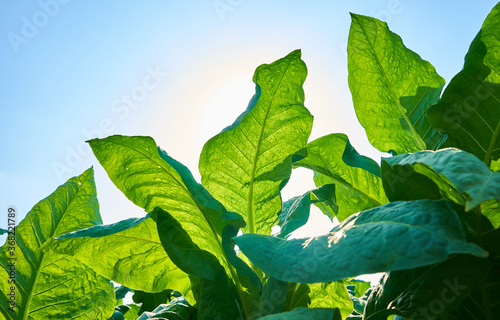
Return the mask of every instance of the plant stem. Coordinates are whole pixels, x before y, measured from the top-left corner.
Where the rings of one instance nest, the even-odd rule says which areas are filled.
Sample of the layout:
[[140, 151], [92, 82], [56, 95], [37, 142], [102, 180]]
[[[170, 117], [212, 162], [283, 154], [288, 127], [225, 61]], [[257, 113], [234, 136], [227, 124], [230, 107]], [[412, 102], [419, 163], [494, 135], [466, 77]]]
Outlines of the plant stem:
[[482, 244], [482, 216], [481, 207], [479, 206], [475, 208], [476, 228], [476, 242], [480, 247]]
[[483, 161], [487, 166], [489, 168], [491, 165], [491, 161], [494, 149], [497, 141], [500, 136], [500, 121], [499, 121], [491, 139], [487, 150], [486, 151]]
[[[485, 316], [485, 320], [493, 320], [493, 318], [491, 306], [491, 302], [489, 294], [486, 280], [484, 280], [479, 284], [480, 288], [483, 302], [483, 308]], [[482, 216], [481, 207], [479, 206], [475, 208], [476, 224], [476, 231], [477, 233], [476, 238], [476, 242], [480, 247], [482, 244]]]
[[480, 285], [481, 292], [483, 301], [483, 305], [485, 317], [485, 320], [493, 320], [492, 308], [491, 307], [491, 302], [489, 294], [486, 280], [483, 280]]

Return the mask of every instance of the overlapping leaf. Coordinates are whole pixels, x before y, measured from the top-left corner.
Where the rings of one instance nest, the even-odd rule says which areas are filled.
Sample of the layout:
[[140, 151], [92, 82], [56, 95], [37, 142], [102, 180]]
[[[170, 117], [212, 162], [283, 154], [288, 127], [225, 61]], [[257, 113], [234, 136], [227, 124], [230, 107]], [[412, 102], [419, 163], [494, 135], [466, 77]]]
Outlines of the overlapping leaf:
[[451, 146], [459, 148], [474, 154], [482, 160], [489, 166], [492, 160], [499, 159], [500, 155], [500, 54], [498, 49], [500, 45], [500, 2], [492, 10], [485, 20], [481, 29], [473, 41], [465, 58], [464, 67], [451, 81], [445, 90], [439, 103], [429, 109], [428, 117], [434, 127], [448, 134], [447, 146]]
[[[192, 276], [200, 278], [193, 287], [193, 291], [197, 302], [198, 311], [198, 319], [202, 320], [205, 319], [235, 319], [242, 312], [239, 308], [242, 304], [237, 289], [226, 273], [224, 268], [216, 257], [209, 252], [197, 246], [190, 238], [188, 233], [181, 227], [180, 223], [176, 220], [167, 212], [158, 207], [153, 212], [158, 214], [157, 224], [159, 236], [164, 249], [172, 260], [180, 269]], [[237, 286], [241, 286], [235, 271], [231, 275], [235, 280]], [[246, 306], [246, 300], [242, 303]]]
[[191, 315], [193, 312], [193, 307], [189, 303], [184, 297], [180, 297], [173, 300], [167, 304], [163, 304], [159, 306], [152, 311], [143, 313], [137, 320], [158, 319], [185, 320], [191, 319]]
[[214, 255], [227, 270], [229, 267], [221, 246], [220, 236], [223, 228], [228, 222], [238, 221], [240, 227], [244, 224], [240, 217], [226, 212], [224, 208], [210, 196], [203, 187], [196, 183], [189, 170], [162, 151], [158, 149], [153, 139], [149, 137], [140, 137], [113, 136], [103, 139], [94, 139], [89, 142], [97, 158], [106, 171], [113, 182], [132, 202], [150, 212], [156, 207], [160, 207], [177, 220], [195, 244]]
[[[90, 142], [91, 147], [112, 180], [125, 195], [136, 204], [151, 212], [144, 219], [133, 219], [120, 222], [112, 226], [90, 229], [61, 237], [54, 249], [64, 253], [77, 255], [79, 260], [91, 266], [115, 281], [132, 288], [150, 292], [158, 292], [172, 288], [182, 292], [189, 299], [194, 297], [187, 291], [197, 289], [191, 286], [188, 274], [213, 281], [220, 276], [220, 269], [239, 286], [237, 275], [227, 260], [222, 243], [223, 228], [229, 225], [238, 228], [244, 225], [243, 219], [236, 214], [229, 212], [195, 181], [188, 169], [158, 148], [151, 137], [136, 137], [112, 136], [104, 139], [95, 139]], [[96, 267], [96, 250], [107, 262]], [[93, 253], [87, 252], [88, 245], [95, 248]], [[142, 273], [147, 274], [142, 280], [137, 275]], [[235, 300], [231, 297], [230, 301], [234, 304]]]
[[139, 314], [148, 311], [152, 311], [161, 304], [167, 304], [173, 297], [174, 290], [167, 289], [163, 291], [158, 293], [150, 293], [138, 290], [135, 290], [132, 298], [135, 303], [140, 305]]
[[465, 197], [465, 204], [466, 210], [470, 210], [476, 207], [486, 200], [494, 199], [500, 202], [500, 173], [491, 171], [484, 163], [471, 153], [451, 148], [434, 151], [422, 151], [411, 154], [405, 154], [383, 159], [383, 161], [389, 164], [391, 168], [387, 167], [387, 171], [392, 169], [391, 174], [382, 173], [386, 184], [391, 188], [396, 188], [398, 183], [402, 180], [408, 179], [410, 175], [405, 176], [405, 173], [410, 171], [398, 170], [400, 166], [411, 165], [414, 171], [432, 180], [447, 199], [453, 200], [460, 204], [464, 203], [460, 196]]
[[420, 200], [408, 202], [395, 202], [355, 214], [336, 227], [328, 235], [306, 239], [283, 240], [278, 238], [260, 235], [243, 235], [233, 239], [247, 257], [267, 274], [281, 280], [304, 283], [329, 282], [363, 274], [420, 267], [446, 260], [449, 255], [455, 253], [466, 253], [484, 258], [488, 253], [476, 245], [465, 241], [465, 235], [461, 224], [456, 214], [444, 200], [436, 201]]
[[253, 79], [256, 84], [256, 93], [250, 102], [246, 111], [229, 127], [206, 143], [201, 153], [199, 167], [203, 184], [228, 210], [240, 213], [248, 224], [243, 232], [270, 234], [271, 229], [281, 208], [281, 198], [279, 192], [283, 185], [289, 178], [291, 170], [291, 156], [306, 145], [312, 125], [312, 117], [304, 106], [304, 93], [302, 88], [307, 72], [304, 62], [300, 58], [301, 54], [298, 50], [271, 64], [258, 66]]
[[261, 298], [258, 304], [249, 320], [258, 319], [264, 316], [279, 313], [284, 310], [288, 310], [292, 309], [284, 305], [287, 300], [287, 296], [291, 287], [294, 287], [295, 284], [279, 280], [270, 276], [263, 287]]
[[400, 37], [388, 29], [387, 24], [374, 18], [359, 15], [351, 14], [352, 20], [349, 36], [348, 47], [348, 56], [349, 84], [356, 113], [361, 124], [365, 129], [370, 142], [374, 147], [383, 152], [393, 150], [398, 154], [420, 150], [435, 148], [441, 139], [441, 134], [432, 128], [426, 117], [427, 109], [438, 101], [444, 82], [430, 63], [422, 59], [419, 55], [405, 47]]
[[490, 273], [492, 265], [490, 260], [463, 255], [457, 255], [448, 260], [433, 266], [420, 268], [413, 270], [393, 271], [389, 275], [370, 297], [365, 317], [369, 317], [386, 309], [385, 315], [390, 313], [399, 314], [412, 319], [427, 319], [430, 315], [434, 317], [441, 316], [458, 307]]
[[335, 184], [335, 193], [336, 203], [338, 207], [337, 218], [342, 221], [352, 214], [367, 209], [382, 205], [388, 202], [383, 189], [382, 181], [380, 178], [380, 168], [376, 162], [369, 158], [358, 154], [356, 150], [352, 147], [346, 135], [342, 134], [330, 134], [310, 142], [307, 146], [307, 157], [294, 163], [294, 167], [304, 167], [315, 171], [315, 182], [317, 186], [329, 184]]
[[303, 283], [297, 286], [297, 288], [293, 295], [292, 306], [290, 309], [299, 307], [318, 308], [337, 308], [344, 319], [353, 312], [353, 305], [345, 285], [341, 282], [330, 282], [328, 283], [315, 283], [309, 284]]
[[307, 223], [310, 213], [310, 208], [311, 204], [314, 204], [320, 208], [323, 213], [327, 215], [332, 220], [338, 210], [335, 200], [335, 184], [328, 184], [307, 192], [300, 196], [292, 198], [284, 203], [282, 212], [280, 215], [278, 224], [281, 228], [278, 237], [284, 238], [294, 231]]
[[[82, 175], [72, 178], [46, 198], [37, 203], [15, 229], [15, 247], [8, 243], [0, 248], [0, 270], [2, 275], [0, 281], [0, 313], [4, 319], [53, 319], [60, 317], [71, 319], [108, 319], [113, 312], [115, 296], [110, 281], [100, 276], [73, 257], [43, 251], [42, 247], [51, 238], [62, 234], [102, 223], [98, 207], [92, 169], [88, 169]], [[14, 312], [10, 311], [8, 301], [15, 301]]]
[[327, 308], [308, 308], [300, 307], [291, 311], [265, 316], [258, 319], [261, 320], [302, 320], [306, 319], [325, 320], [342, 320], [341, 312], [337, 309]]
[[130, 288], [148, 292], [161, 292], [166, 289], [173, 288], [186, 295], [190, 292], [191, 284], [187, 274], [179, 269], [169, 258], [161, 244], [157, 229], [157, 213], [149, 214], [142, 218], [131, 218], [111, 225], [97, 226], [64, 235], [60, 237], [52, 244], [50, 249], [60, 253], [73, 256], [93, 269], [98, 273], [114, 281]]

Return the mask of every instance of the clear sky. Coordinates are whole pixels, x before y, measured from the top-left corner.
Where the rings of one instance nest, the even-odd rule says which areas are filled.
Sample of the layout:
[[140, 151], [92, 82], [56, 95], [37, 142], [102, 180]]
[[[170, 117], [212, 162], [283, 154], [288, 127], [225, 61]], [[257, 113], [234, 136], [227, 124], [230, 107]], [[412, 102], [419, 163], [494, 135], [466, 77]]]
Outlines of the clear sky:
[[[407, 46], [432, 63], [447, 82], [462, 68], [464, 55], [487, 15], [497, 2], [489, 0], [469, 1], [376, 0], [356, 1], [283, 0], [279, 1], [251, 0], [204, 0], [85, 1], [51, 0], [30, 1], [2, 0], [0, 4], [0, 147], [0, 218], [0, 227], [5, 227], [7, 208], [14, 205], [19, 211], [18, 222], [38, 201], [47, 196], [68, 179], [94, 165], [99, 200], [104, 223], [111, 223], [134, 216], [141, 216], [145, 213], [126, 199], [112, 184], [84, 141], [90, 138], [115, 134], [152, 136], [160, 146], [172, 156], [186, 165], [199, 177], [197, 163], [204, 142], [228, 125], [245, 109], [254, 92], [252, 77], [256, 66], [279, 59], [296, 49], [302, 49], [302, 57], [309, 69], [305, 86], [306, 106], [315, 117], [311, 139], [330, 133], [346, 132], [357, 151], [379, 161], [380, 155], [369, 144], [354, 112], [348, 88], [346, 49], [350, 18], [349, 12], [373, 16], [388, 22], [390, 29], [400, 35]], [[284, 190], [284, 199], [300, 194], [313, 186], [311, 172], [297, 171], [292, 176], [291, 185]], [[321, 222], [303, 234], [320, 234], [329, 230], [329, 225]]]

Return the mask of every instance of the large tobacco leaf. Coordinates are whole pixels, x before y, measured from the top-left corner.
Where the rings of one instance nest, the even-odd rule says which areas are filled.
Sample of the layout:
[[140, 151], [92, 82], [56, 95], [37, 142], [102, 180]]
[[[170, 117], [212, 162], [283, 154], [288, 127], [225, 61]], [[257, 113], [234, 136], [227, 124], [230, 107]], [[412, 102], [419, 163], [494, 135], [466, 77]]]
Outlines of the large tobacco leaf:
[[500, 156], [500, 55], [498, 49], [500, 45], [500, 2], [492, 10], [485, 20], [480, 31], [472, 42], [466, 56], [463, 68], [451, 81], [445, 90], [439, 103], [429, 109], [428, 117], [434, 127], [438, 130], [448, 134], [446, 145], [456, 147], [474, 154], [490, 166], [492, 160], [497, 160]]
[[456, 253], [466, 253], [480, 257], [486, 257], [488, 253], [473, 243], [467, 243], [461, 223], [456, 214], [445, 200], [434, 201], [430, 200], [417, 200], [419, 201], [395, 202], [354, 214], [325, 235], [308, 239], [283, 240], [278, 238], [260, 235], [243, 235], [233, 239], [247, 257], [267, 274], [281, 280], [304, 283], [329, 282], [363, 274], [420, 267], [444, 261], [450, 255]]
[[204, 146], [200, 157], [199, 168], [203, 184], [214, 197], [220, 201], [228, 210], [240, 213], [248, 224], [242, 231], [252, 233], [269, 234], [281, 209], [280, 191], [291, 175], [291, 156], [306, 145], [312, 126], [312, 117], [304, 105], [304, 93], [302, 88], [307, 72], [306, 66], [300, 58], [301, 52], [297, 50], [276, 62], [259, 66], [255, 72], [253, 80], [256, 84], [256, 92], [247, 109], [233, 124], [211, 139]]
[[[53, 237], [102, 223], [97, 200], [92, 167], [77, 177], [71, 178], [50, 195], [36, 204], [15, 229], [15, 236], [10, 232], [7, 243], [0, 248], [0, 313], [3, 319], [54, 319], [60, 317], [68, 319], [108, 319], [113, 312], [115, 296], [111, 282], [96, 273], [73, 257], [52, 252], [45, 252], [42, 247]], [[12, 296], [15, 303], [14, 312], [7, 309], [12, 305], [7, 304]]]
[[105, 169], [113, 183], [134, 203], [148, 212], [152, 212], [154, 208], [159, 207], [169, 213], [180, 225], [186, 231], [193, 242], [216, 257], [228, 271], [229, 266], [221, 246], [221, 236], [223, 227], [229, 223], [235, 223], [239, 226], [245, 225], [243, 221], [238, 215], [227, 212], [204, 188], [195, 181], [188, 169], [167, 155], [164, 151], [160, 150], [152, 138], [139, 136], [133, 137], [115, 135], [102, 139], [95, 139], [88, 141], [98, 160]]
[[142, 218], [133, 218], [121, 221], [110, 225], [96, 226], [75, 232], [62, 235], [50, 245], [50, 250], [75, 257], [80, 261], [102, 275], [129, 288], [149, 292], [161, 292], [166, 289], [175, 289], [189, 297], [191, 301], [194, 296], [190, 295], [191, 282], [187, 274], [179, 269], [170, 259], [162, 246], [157, 229], [157, 211]]
[[[398, 184], [411, 177], [412, 170], [424, 176], [433, 181], [446, 199], [455, 201], [460, 204], [465, 204], [466, 210], [470, 210], [478, 206], [483, 202], [492, 199], [500, 202], [500, 173], [491, 171], [482, 161], [472, 154], [458, 149], [449, 148], [436, 151], [422, 151], [411, 154], [405, 154], [383, 159], [389, 166], [383, 166], [384, 170], [383, 175], [384, 183], [388, 189], [395, 189], [399, 188]], [[411, 165], [413, 170], [404, 169], [405, 165]]]
[[299, 161], [294, 162], [294, 167], [302, 167], [310, 169], [314, 171], [315, 175], [314, 179], [317, 186], [323, 186], [329, 184], [335, 184], [335, 198], [338, 209], [336, 215], [339, 221], [343, 221], [350, 215], [357, 212], [379, 206], [388, 202], [384, 192], [382, 181], [380, 177], [380, 167], [375, 161], [367, 157], [360, 155], [351, 145], [346, 135], [342, 134], [331, 134], [317, 139], [307, 144], [307, 156]]
[[445, 82], [436, 72], [433, 66], [414, 52], [405, 47], [400, 37], [389, 30], [386, 23], [373, 18], [351, 13], [352, 21], [349, 34], [348, 53], [349, 86], [357, 116], [361, 124], [365, 129], [370, 142], [374, 147], [383, 152], [394, 151], [398, 154], [427, 149], [434, 149], [439, 143], [442, 135], [434, 129], [426, 118], [426, 114], [429, 107], [437, 102]]
[[[129, 232], [138, 235], [128, 244], [155, 251], [154, 255], [145, 259], [154, 263], [148, 270], [143, 268], [145, 251], [134, 250], [127, 256], [130, 262], [122, 266], [119, 255], [110, 254], [111, 259], [106, 268], [113, 267], [100, 272], [114, 272], [119, 263], [124, 269], [112, 279], [131, 288], [156, 292], [171, 288], [181, 291], [190, 298], [186, 291], [190, 280], [187, 275], [198, 277], [212, 281], [221, 278], [221, 271], [240, 286], [237, 273], [228, 260], [223, 244], [223, 230], [227, 225], [238, 229], [246, 224], [238, 214], [226, 211], [224, 207], [209, 194], [205, 188], [196, 182], [188, 169], [157, 147], [153, 139], [149, 137], [112, 136], [104, 139], [94, 139], [89, 142], [96, 156], [114, 183], [130, 200], [150, 213], [149, 218], [134, 221], [128, 226], [123, 225], [117, 234], [114, 227], [100, 233], [101, 239], [93, 238], [101, 244], [101, 252], [111, 248], [108, 242], [121, 242]], [[88, 241], [85, 234], [72, 235], [74, 244], [65, 246], [64, 252], [75, 252], [75, 245], [83, 246]], [[151, 282], [138, 283], [130, 274], [139, 272], [139, 269], [150, 274]], [[227, 297], [235, 305], [235, 299]], [[143, 235], [141, 229], [148, 229]], [[208, 290], [200, 291], [207, 295]], [[162, 283], [154, 279], [163, 279]], [[86, 262], [93, 257], [86, 257]], [[58, 248], [62, 251], [62, 243]], [[230, 279], [223, 283], [231, 283]], [[120, 281], [117, 277], [125, 278]]]

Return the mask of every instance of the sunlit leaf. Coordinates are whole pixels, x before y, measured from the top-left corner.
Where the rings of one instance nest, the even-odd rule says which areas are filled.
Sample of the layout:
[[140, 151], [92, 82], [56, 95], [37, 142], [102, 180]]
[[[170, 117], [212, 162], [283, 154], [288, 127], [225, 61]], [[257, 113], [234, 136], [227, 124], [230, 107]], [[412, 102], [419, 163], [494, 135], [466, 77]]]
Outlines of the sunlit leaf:
[[280, 190], [289, 178], [291, 171], [291, 156], [306, 145], [312, 126], [312, 117], [304, 106], [304, 93], [302, 88], [307, 72], [306, 66], [300, 58], [302, 52], [298, 50], [269, 65], [265, 64], [257, 68], [253, 80], [256, 84], [256, 92], [247, 109], [232, 125], [211, 139], [204, 145], [200, 158], [199, 167], [202, 178], [202, 183], [214, 197], [220, 201], [228, 210], [240, 213], [248, 224], [242, 231], [269, 235], [281, 208]]
[[315, 171], [315, 182], [317, 186], [331, 184], [335, 184], [335, 195], [336, 203], [338, 207], [337, 218], [342, 221], [352, 214], [362, 210], [369, 209], [387, 203], [388, 201], [385, 195], [380, 176], [380, 167], [375, 161], [369, 158], [358, 154], [349, 142], [347, 136], [343, 134], [331, 134], [317, 139], [311, 142], [307, 146], [307, 157], [294, 163], [294, 167], [304, 167]]
[[484, 22], [481, 29], [471, 44], [462, 69], [451, 81], [443, 93], [441, 100], [438, 104], [430, 108], [428, 116], [433, 126], [438, 130], [448, 134], [446, 145], [459, 148], [474, 154], [490, 166], [492, 160], [498, 160], [500, 155], [500, 57], [498, 49], [500, 45], [500, 4], [496, 4]]
[[408, 170], [400, 170], [399, 166], [411, 165], [414, 171], [425, 176], [435, 182], [437, 186], [447, 199], [453, 200], [459, 204], [463, 204], [462, 195], [465, 199], [465, 204], [466, 210], [470, 210], [478, 206], [483, 202], [487, 200], [494, 199], [500, 202], [500, 173], [491, 171], [482, 161], [472, 154], [458, 149], [449, 148], [436, 151], [422, 151], [411, 154], [405, 154], [383, 159], [395, 170], [390, 174], [384, 173], [385, 184], [390, 188], [398, 188], [398, 184], [400, 180], [404, 180], [409, 178]]
[[355, 14], [351, 14], [352, 21], [349, 34], [348, 53], [349, 86], [357, 116], [361, 124], [365, 129], [371, 144], [380, 151], [385, 152], [392, 150], [399, 154], [414, 151], [435, 148], [441, 140], [441, 134], [432, 128], [426, 117], [427, 109], [438, 101], [443, 86], [445, 82], [436, 72], [433, 66], [405, 46], [399, 36], [389, 30], [386, 23], [374, 18]]
[[456, 214], [444, 200], [436, 201], [421, 200], [408, 202], [395, 202], [354, 214], [325, 235], [308, 239], [285, 240], [274, 237], [259, 235], [243, 235], [233, 239], [247, 257], [267, 274], [282, 280], [303, 283], [329, 282], [362, 274], [414, 268], [444, 261], [450, 255], [456, 253], [466, 253], [480, 257], [486, 257], [488, 253], [473, 243], [467, 243], [461, 223]]
[[[92, 168], [81, 175], [70, 179], [49, 196], [37, 203], [15, 229], [15, 235], [10, 233], [5, 245], [0, 248], [0, 313], [4, 319], [22, 320], [33, 319], [54, 319], [59, 317], [70, 319], [108, 319], [114, 311], [115, 296], [111, 282], [96, 273], [73, 257], [50, 252], [43, 252], [42, 246], [48, 243], [51, 238], [86, 227], [102, 224], [96, 193]], [[9, 301], [15, 302], [14, 307]]]

